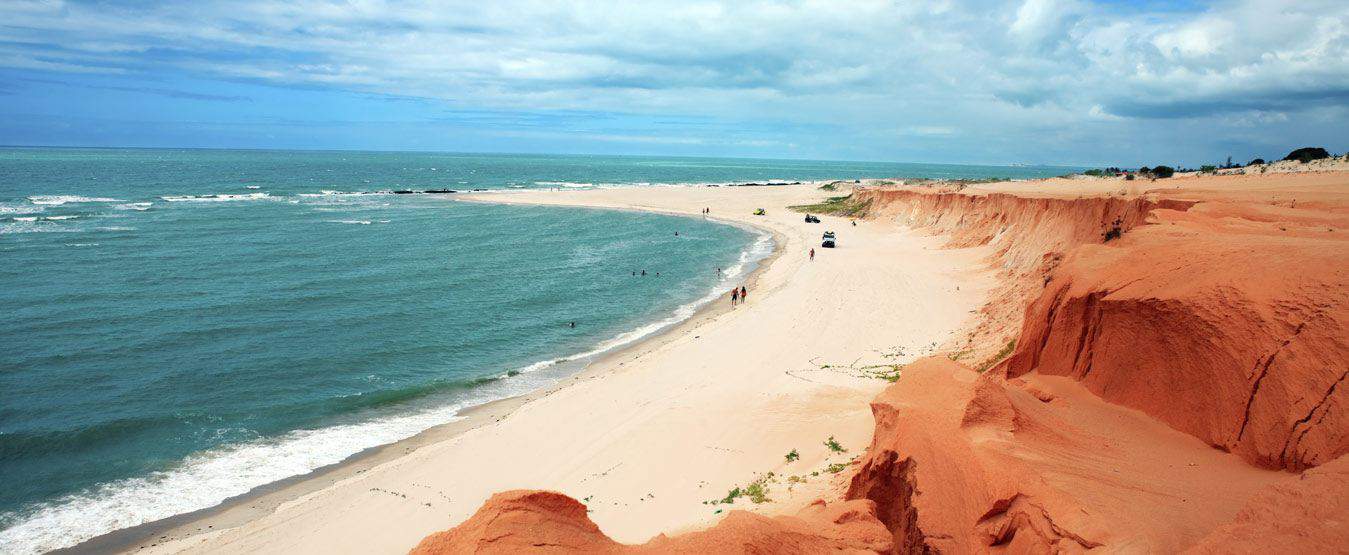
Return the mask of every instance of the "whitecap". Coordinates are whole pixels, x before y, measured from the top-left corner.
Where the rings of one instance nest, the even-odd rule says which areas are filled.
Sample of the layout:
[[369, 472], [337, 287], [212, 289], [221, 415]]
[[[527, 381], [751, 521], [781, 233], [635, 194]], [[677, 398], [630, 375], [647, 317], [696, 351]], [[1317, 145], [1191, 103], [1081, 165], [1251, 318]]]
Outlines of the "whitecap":
[[[603, 341], [590, 350], [573, 356], [536, 362], [498, 376], [494, 387], [477, 390], [471, 398], [437, 407], [422, 408], [406, 414], [378, 417], [365, 422], [316, 429], [298, 430], [276, 437], [216, 448], [194, 454], [172, 468], [140, 477], [113, 482], [26, 509], [24, 514], [0, 515], [13, 525], [0, 531], [0, 543], [11, 553], [39, 553], [67, 547], [99, 535], [180, 514], [211, 507], [254, 488], [337, 463], [362, 450], [402, 440], [440, 424], [456, 421], [464, 408], [538, 389], [545, 382], [556, 383], [557, 377], [526, 379], [520, 374], [548, 375], [540, 372], [566, 362], [594, 356], [625, 346], [689, 318], [702, 306], [721, 298], [721, 283], [703, 298], [676, 308], [669, 317]], [[723, 271], [723, 282], [734, 282], [772, 250], [772, 237], [758, 231], [757, 240], [740, 254], [737, 263]]]
[[183, 196], [162, 196], [161, 199], [171, 202], [214, 202], [237, 201], [260, 200], [270, 198], [270, 194], [263, 192], [258, 193], [238, 194], [187, 195]]
[[573, 188], [587, 188], [594, 187], [594, 184], [589, 182], [583, 183], [559, 181], [535, 181], [534, 184], [542, 186], [562, 187]]
[[391, 194], [386, 191], [352, 191], [320, 190], [320, 193], [300, 193], [296, 196], [305, 197], [336, 197], [359, 196], [382, 195]]
[[27, 197], [32, 204], [42, 205], [61, 205], [69, 203], [92, 203], [115, 202], [121, 202], [120, 199], [96, 197], [85, 197], [74, 195], [40, 195]]
[[3, 515], [14, 524], [0, 532], [0, 542], [6, 553], [40, 553], [71, 546], [101, 534], [216, 505], [231, 497], [243, 494], [255, 487], [309, 472], [321, 467], [337, 463], [362, 450], [402, 440], [434, 426], [458, 420], [457, 413], [466, 405], [454, 404], [402, 415], [379, 418], [368, 422], [292, 432], [279, 437], [220, 447], [190, 456], [172, 469], [109, 483], [35, 507], [19, 518]]
[[45, 206], [37, 206], [29, 204], [14, 205], [0, 204], [0, 214], [26, 214], [39, 213], [45, 210]]
[[154, 204], [151, 202], [139, 202], [135, 203], [119, 204], [114, 206], [115, 209], [122, 210], [129, 210], [142, 211], [147, 210]]

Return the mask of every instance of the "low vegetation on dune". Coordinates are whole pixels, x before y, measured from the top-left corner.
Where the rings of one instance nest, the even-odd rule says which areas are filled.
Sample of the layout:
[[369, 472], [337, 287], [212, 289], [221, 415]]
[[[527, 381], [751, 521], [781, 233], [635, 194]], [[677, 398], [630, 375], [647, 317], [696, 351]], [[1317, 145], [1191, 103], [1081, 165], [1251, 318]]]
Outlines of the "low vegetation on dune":
[[871, 205], [871, 200], [859, 200], [850, 194], [845, 196], [832, 197], [823, 202], [814, 204], [790, 206], [789, 208], [795, 211], [807, 213], [832, 215], [846, 217], [862, 217], [867, 215]]
[[1169, 178], [1173, 176], [1175, 172], [1175, 169], [1169, 166], [1160, 165], [1152, 168], [1144, 167], [1139, 169], [1139, 174], [1149, 177], [1160, 179]]
[[1317, 147], [1305, 147], [1294, 150], [1287, 155], [1283, 160], [1294, 160], [1305, 163], [1315, 160], [1329, 158], [1330, 154], [1325, 148]]

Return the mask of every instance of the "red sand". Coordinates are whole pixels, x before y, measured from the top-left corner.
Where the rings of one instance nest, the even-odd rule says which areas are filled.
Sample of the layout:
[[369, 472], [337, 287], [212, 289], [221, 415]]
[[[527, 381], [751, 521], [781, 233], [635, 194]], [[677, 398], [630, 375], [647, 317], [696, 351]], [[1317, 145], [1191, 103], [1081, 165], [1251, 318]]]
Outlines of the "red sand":
[[[452, 553], [547, 547], [562, 551], [817, 552], [838, 550], [983, 552], [998, 551], [1316, 552], [1343, 551], [1349, 544], [1349, 366], [1349, 306], [1349, 173], [1199, 177], [1147, 183], [1065, 180], [971, 187], [863, 189], [857, 197], [871, 202], [871, 218], [893, 218], [951, 237], [952, 246], [992, 245], [1003, 285], [983, 312], [984, 323], [952, 348], [986, 358], [1016, 337], [1013, 354], [982, 374], [944, 357], [927, 358], [905, 367], [901, 379], [872, 402], [876, 433], [842, 502], [774, 519], [734, 511], [714, 528], [632, 547], [613, 543], [585, 517], [583, 505], [557, 494], [511, 492], [494, 497], [471, 521], [423, 541], [419, 553]], [[1104, 195], [1116, 186], [1144, 194]]]
[[871, 553], [891, 549], [890, 535], [876, 518], [874, 504], [865, 500], [841, 502], [827, 505], [821, 500], [805, 508], [796, 516], [770, 518], [743, 511], [732, 511], [713, 528], [669, 538], [661, 535], [640, 546], [622, 545], [605, 536], [588, 517], [584, 504], [559, 493], [525, 490], [498, 493], [487, 501], [472, 518], [455, 528], [428, 536], [411, 553], [419, 554], [496, 553], [680, 553], [695, 554], [718, 553]]

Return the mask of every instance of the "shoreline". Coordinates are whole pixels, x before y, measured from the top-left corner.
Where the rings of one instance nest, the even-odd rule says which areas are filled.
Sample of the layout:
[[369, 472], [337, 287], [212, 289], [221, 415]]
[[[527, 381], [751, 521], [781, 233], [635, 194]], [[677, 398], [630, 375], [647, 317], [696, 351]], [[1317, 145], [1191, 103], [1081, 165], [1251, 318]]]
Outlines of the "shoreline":
[[[548, 489], [583, 500], [600, 529], [622, 543], [640, 543], [654, 536], [711, 526], [730, 509], [746, 509], [766, 515], [790, 514], [820, 498], [836, 498], [844, 469], [870, 440], [874, 422], [868, 402], [890, 383], [867, 368], [896, 368], [932, 351], [970, 324], [994, 283], [984, 266], [985, 248], [947, 249], [944, 238], [916, 231], [898, 223], [822, 215], [823, 224], [807, 223], [787, 206], [817, 203], [846, 192], [819, 190], [816, 183], [782, 187], [607, 189], [472, 196], [464, 200], [658, 212], [698, 218], [703, 207], [712, 206], [715, 220], [771, 232], [774, 252], [752, 270], [750, 302], [734, 309], [719, 298], [678, 324], [594, 360], [576, 374], [529, 394], [488, 403], [460, 413], [466, 418], [355, 456], [337, 465], [267, 486], [212, 508], [101, 536], [77, 546], [80, 552], [223, 553], [270, 551], [325, 553], [359, 547], [366, 552], [404, 552], [426, 535], [465, 520], [493, 493], [509, 489]], [[771, 499], [712, 507], [728, 492], [774, 475]], [[838, 230], [843, 241], [836, 249], [819, 249], [817, 261], [807, 261], [806, 251], [818, 247], [821, 230]], [[825, 449], [836, 440], [853, 451]], [[768, 215], [750, 215], [762, 207]]]
[[[722, 296], [714, 288], [709, 301], [693, 300], [702, 303], [689, 316], [630, 342], [597, 354], [571, 357], [556, 363], [562, 365], [583, 361], [580, 368], [561, 377], [554, 383], [526, 393], [508, 396], [465, 408], [456, 413], [455, 420], [434, 426], [402, 440], [361, 450], [336, 463], [316, 468], [308, 472], [257, 486], [245, 493], [226, 499], [219, 504], [95, 536], [72, 546], [51, 551], [55, 554], [74, 555], [116, 552], [128, 553], [169, 541], [182, 540], [242, 525], [272, 512], [286, 503], [316, 492], [429, 445], [448, 440], [504, 418], [523, 405], [548, 396], [574, 383], [599, 377], [607, 370], [607, 363], [644, 349], [653, 348], [733, 309], [718, 301]], [[750, 288], [757, 288], [759, 277], [783, 254], [785, 241], [773, 228], [708, 216], [703, 219], [764, 234], [770, 240], [771, 250], [763, 257], [745, 261], [751, 266], [741, 282]], [[573, 206], [573, 209], [608, 210], [669, 215], [698, 219], [698, 215], [656, 209]], [[482, 196], [475, 198], [455, 198], [455, 202], [498, 204], [498, 200]], [[748, 253], [761, 238], [755, 236], [741, 253]], [[492, 195], [510, 196], [518, 191], [503, 191]]]

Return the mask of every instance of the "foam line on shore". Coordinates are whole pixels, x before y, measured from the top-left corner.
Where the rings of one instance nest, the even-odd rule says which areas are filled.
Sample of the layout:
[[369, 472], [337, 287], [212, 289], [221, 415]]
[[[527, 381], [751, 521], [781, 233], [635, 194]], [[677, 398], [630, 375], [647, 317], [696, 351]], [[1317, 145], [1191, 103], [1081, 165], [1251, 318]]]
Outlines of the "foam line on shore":
[[676, 308], [669, 316], [603, 340], [593, 348], [567, 357], [539, 361], [501, 374], [488, 386], [475, 388], [467, 398], [439, 406], [421, 407], [410, 413], [381, 416], [368, 421], [291, 432], [281, 436], [214, 448], [189, 457], [173, 468], [102, 485], [88, 491], [24, 509], [24, 516], [2, 515], [13, 524], [0, 532], [0, 544], [6, 545], [6, 553], [38, 553], [68, 547], [111, 532], [207, 508], [266, 485], [341, 462], [365, 450], [398, 442], [434, 427], [459, 420], [465, 409], [543, 389], [571, 374], [540, 372], [573, 361], [587, 363], [602, 355], [624, 348], [683, 322], [720, 297], [725, 285], [749, 275], [776, 248], [771, 234], [743, 224], [718, 222], [754, 231], [756, 238], [739, 255], [736, 263], [724, 270], [722, 279], [704, 296]]

